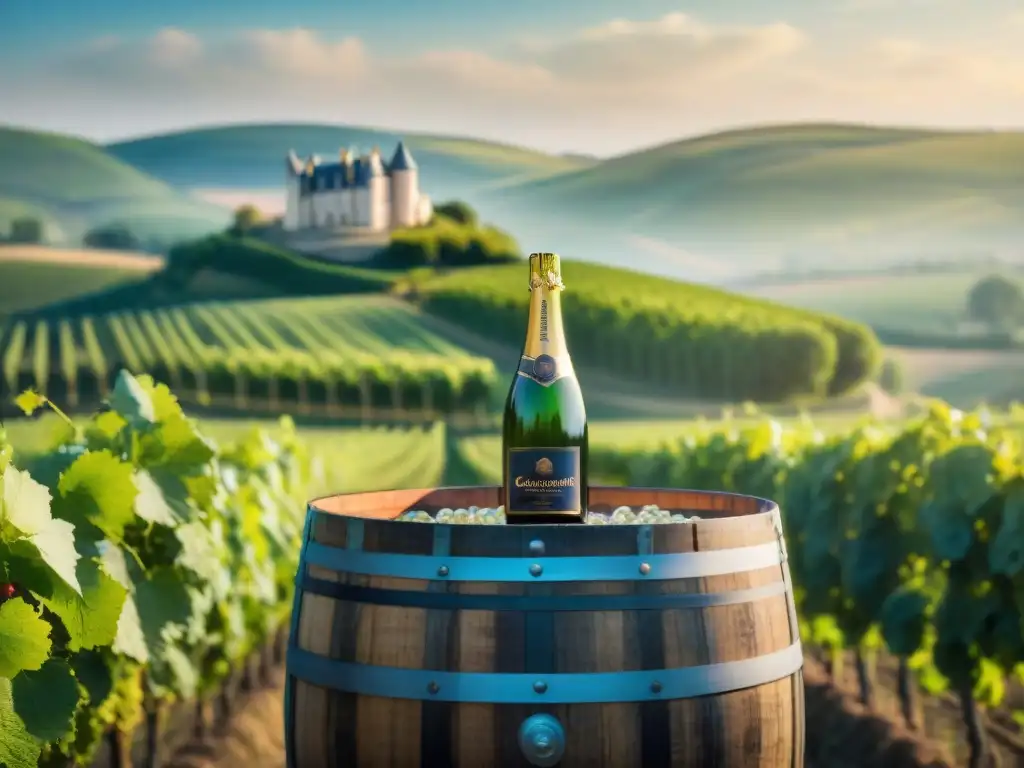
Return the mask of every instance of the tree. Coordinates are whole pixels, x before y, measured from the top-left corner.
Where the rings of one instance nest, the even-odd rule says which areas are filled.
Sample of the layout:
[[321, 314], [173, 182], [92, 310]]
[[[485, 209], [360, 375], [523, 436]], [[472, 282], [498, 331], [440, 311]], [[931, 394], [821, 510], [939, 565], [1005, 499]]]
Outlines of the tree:
[[243, 236], [259, 225], [262, 220], [262, 215], [256, 207], [250, 204], [244, 204], [236, 209], [234, 216], [234, 221], [230, 232], [236, 235]]
[[43, 236], [43, 228], [39, 219], [24, 217], [12, 221], [10, 230], [9, 241], [13, 243], [38, 243], [42, 242]]
[[458, 201], [451, 201], [440, 204], [434, 208], [434, 213], [464, 225], [471, 227], [476, 227], [479, 220], [478, 216], [474, 209], [464, 202]]
[[1015, 327], [1024, 316], [1024, 293], [1018, 283], [1000, 275], [990, 275], [977, 282], [969, 292], [967, 309], [969, 318], [976, 322], [984, 323], [994, 330], [1005, 330]]
[[98, 227], [88, 232], [82, 240], [87, 247], [132, 251], [141, 249], [142, 243], [126, 226], [118, 224], [111, 224]]

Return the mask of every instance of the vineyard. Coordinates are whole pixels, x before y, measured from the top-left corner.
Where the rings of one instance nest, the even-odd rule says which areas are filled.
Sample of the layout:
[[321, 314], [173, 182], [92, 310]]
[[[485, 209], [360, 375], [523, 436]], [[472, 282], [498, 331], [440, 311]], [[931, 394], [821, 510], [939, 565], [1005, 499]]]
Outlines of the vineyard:
[[[459, 438], [439, 423], [423, 429], [286, 429], [280, 442], [227, 421], [200, 428], [183, 416], [167, 389], [121, 375], [110, 397], [113, 410], [63, 433], [78, 447], [42, 451], [14, 424], [14, 464], [4, 469], [0, 545], [12, 596], [0, 605], [0, 719], [6, 726], [0, 739], [0, 762], [18, 768], [41, 749], [86, 757], [101, 735], [130, 730], [155, 702], [194, 695], [221, 680], [224, 666], [272, 632], [285, 616], [302, 494], [451, 484], [454, 464], [461, 482], [494, 482], [501, 439], [493, 435]], [[804, 641], [822, 651], [835, 682], [853, 677], [863, 702], [921, 732], [921, 714], [956, 718], [967, 737], [950, 746], [966, 764], [979, 768], [987, 751], [1004, 755], [1004, 767], [1024, 758], [1024, 746], [1012, 709], [1024, 709], [1024, 458], [1020, 413], [996, 423], [984, 412], [962, 414], [937, 403], [929, 413], [903, 424], [832, 424], [825, 434], [808, 422], [665, 423], [645, 430], [641, 424], [604, 424], [594, 429], [591, 475], [599, 482], [736, 491], [780, 500]], [[37, 707], [42, 685], [56, 697], [52, 711]], [[103, 611], [76, 611], [82, 601]], [[938, 705], [952, 696], [954, 709]]]
[[0, 345], [3, 378], [9, 392], [34, 387], [60, 403], [98, 402], [106, 393], [120, 367], [168, 382], [188, 400], [200, 403], [227, 403], [243, 409], [263, 400], [274, 411], [282, 404], [294, 405], [299, 412], [317, 405], [328, 411], [363, 413], [382, 408], [442, 414], [480, 409], [488, 402], [496, 376], [491, 360], [474, 356], [424, 328], [413, 308], [383, 297], [350, 297], [195, 304], [179, 307], [132, 310], [72, 318], [11, 320], [3, 330]]
[[[440, 481], [444, 457], [444, 425], [412, 430], [361, 429], [299, 435], [286, 421], [273, 435], [261, 430], [216, 430], [235, 438], [220, 444], [184, 415], [168, 388], [121, 374], [110, 396], [112, 409], [75, 428], [67, 421], [65, 439], [45, 452], [27, 455], [0, 434], [0, 766], [26, 768], [42, 765], [89, 765], [101, 750], [123, 766], [134, 730], [153, 728], [155, 714], [170, 702], [200, 700], [225, 683], [229, 671], [283, 628], [289, 609], [305, 500], [327, 488], [356, 490], [383, 482], [398, 485]], [[19, 405], [30, 411], [47, 403], [37, 396], [19, 397]]]
[[[566, 329], [574, 361], [670, 389], [678, 396], [712, 400], [776, 402], [802, 397], [838, 396], [849, 392], [878, 372], [882, 349], [871, 331], [860, 324], [707, 288], [608, 267], [564, 261], [563, 270], [567, 287], [563, 299]], [[472, 316], [474, 329], [500, 342], [520, 345], [529, 298], [522, 264], [461, 271], [430, 280], [416, 290], [424, 309], [460, 323]]]

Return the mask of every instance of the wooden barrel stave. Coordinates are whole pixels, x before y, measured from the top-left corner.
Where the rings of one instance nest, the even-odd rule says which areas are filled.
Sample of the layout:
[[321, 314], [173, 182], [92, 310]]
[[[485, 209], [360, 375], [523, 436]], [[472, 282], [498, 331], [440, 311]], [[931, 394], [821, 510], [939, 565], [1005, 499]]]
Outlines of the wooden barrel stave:
[[[785, 566], [670, 580], [536, 582], [518, 581], [447, 581], [360, 574], [309, 564], [300, 575], [294, 646], [338, 662], [444, 673], [569, 674], [665, 670], [740, 661], [784, 650], [797, 642]], [[346, 765], [527, 766], [516, 739], [521, 722], [540, 711], [556, 716], [565, 728], [566, 752], [559, 766], [702, 765], [773, 767], [802, 765], [802, 685], [798, 671], [775, 681], [711, 696], [660, 701], [548, 704], [541, 702], [498, 704], [389, 698], [327, 689], [293, 677], [289, 678], [289, 757], [297, 768]], [[530, 558], [530, 542], [539, 536], [537, 528], [506, 528], [497, 536], [493, 527], [383, 522], [406, 509], [495, 504], [498, 489], [445, 490], [343, 496], [317, 503], [310, 513], [310, 543], [356, 552], [452, 557]], [[593, 489], [594, 506], [647, 503], [712, 517], [696, 525], [648, 526], [647, 541], [628, 538], [629, 526], [543, 527], [544, 561], [552, 557], [601, 557], [700, 552], [778, 543], [776, 523], [757, 500], [737, 496], [622, 489]], [[562, 597], [570, 600], [699, 598], [766, 588], [774, 591], [766, 597], [694, 608], [529, 611], [529, 601]], [[378, 596], [385, 590], [409, 599], [457, 600], [505, 601], [498, 610], [383, 605], [329, 594], [331, 584]]]

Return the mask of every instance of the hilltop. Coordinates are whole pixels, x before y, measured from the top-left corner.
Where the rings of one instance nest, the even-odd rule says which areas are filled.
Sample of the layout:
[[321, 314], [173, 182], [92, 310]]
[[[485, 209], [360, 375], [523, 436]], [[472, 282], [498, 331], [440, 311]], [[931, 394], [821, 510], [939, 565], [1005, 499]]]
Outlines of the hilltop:
[[458, 197], [493, 184], [517, 183], [588, 167], [594, 161], [583, 158], [559, 156], [496, 142], [358, 127], [308, 124], [269, 124], [212, 127], [147, 137], [109, 145], [108, 152], [135, 167], [180, 188], [216, 188], [277, 189], [283, 185], [285, 154], [291, 148], [304, 157], [315, 153], [326, 159], [336, 157], [340, 149], [354, 146], [364, 151], [378, 145], [387, 157], [401, 139], [415, 156], [426, 191], [437, 198]]
[[160, 238], [174, 239], [199, 235], [224, 226], [230, 216], [228, 211], [191, 198], [112, 156], [96, 145], [80, 139], [56, 134], [0, 127], [0, 231], [6, 231], [11, 220], [20, 216], [32, 216], [42, 220], [50, 239], [75, 245], [89, 228], [116, 222], [127, 224], [141, 239]]
[[[831, 257], [872, 252], [881, 260], [939, 249], [977, 252], [985, 248], [1020, 247], [1024, 230], [1020, 214], [1024, 200], [1024, 132], [952, 132], [824, 124], [770, 126], [729, 131], [675, 142], [610, 159], [587, 168], [491, 190], [487, 204], [507, 207], [512, 228], [529, 218], [537, 229], [558, 236], [580, 228], [641, 237], [670, 248], [728, 254], [734, 266], [769, 266], [767, 256], [821, 261], [824, 247]], [[573, 245], [566, 236], [567, 245], [553, 244], [568, 252]]]

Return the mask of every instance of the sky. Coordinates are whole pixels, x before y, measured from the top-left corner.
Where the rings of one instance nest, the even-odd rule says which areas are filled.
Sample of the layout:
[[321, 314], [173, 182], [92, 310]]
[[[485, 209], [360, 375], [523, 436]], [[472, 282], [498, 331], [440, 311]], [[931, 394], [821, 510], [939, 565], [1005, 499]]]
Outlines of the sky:
[[1024, 128], [1024, 0], [499, 0], [86, 0], [0, 0], [0, 123], [63, 132], [105, 142], [214, 124], [253, 122], [332, 123], [485, 138], [552, 151], [612, 155], [697, 134], [760, 123], [839, 121], [959, 128]]

